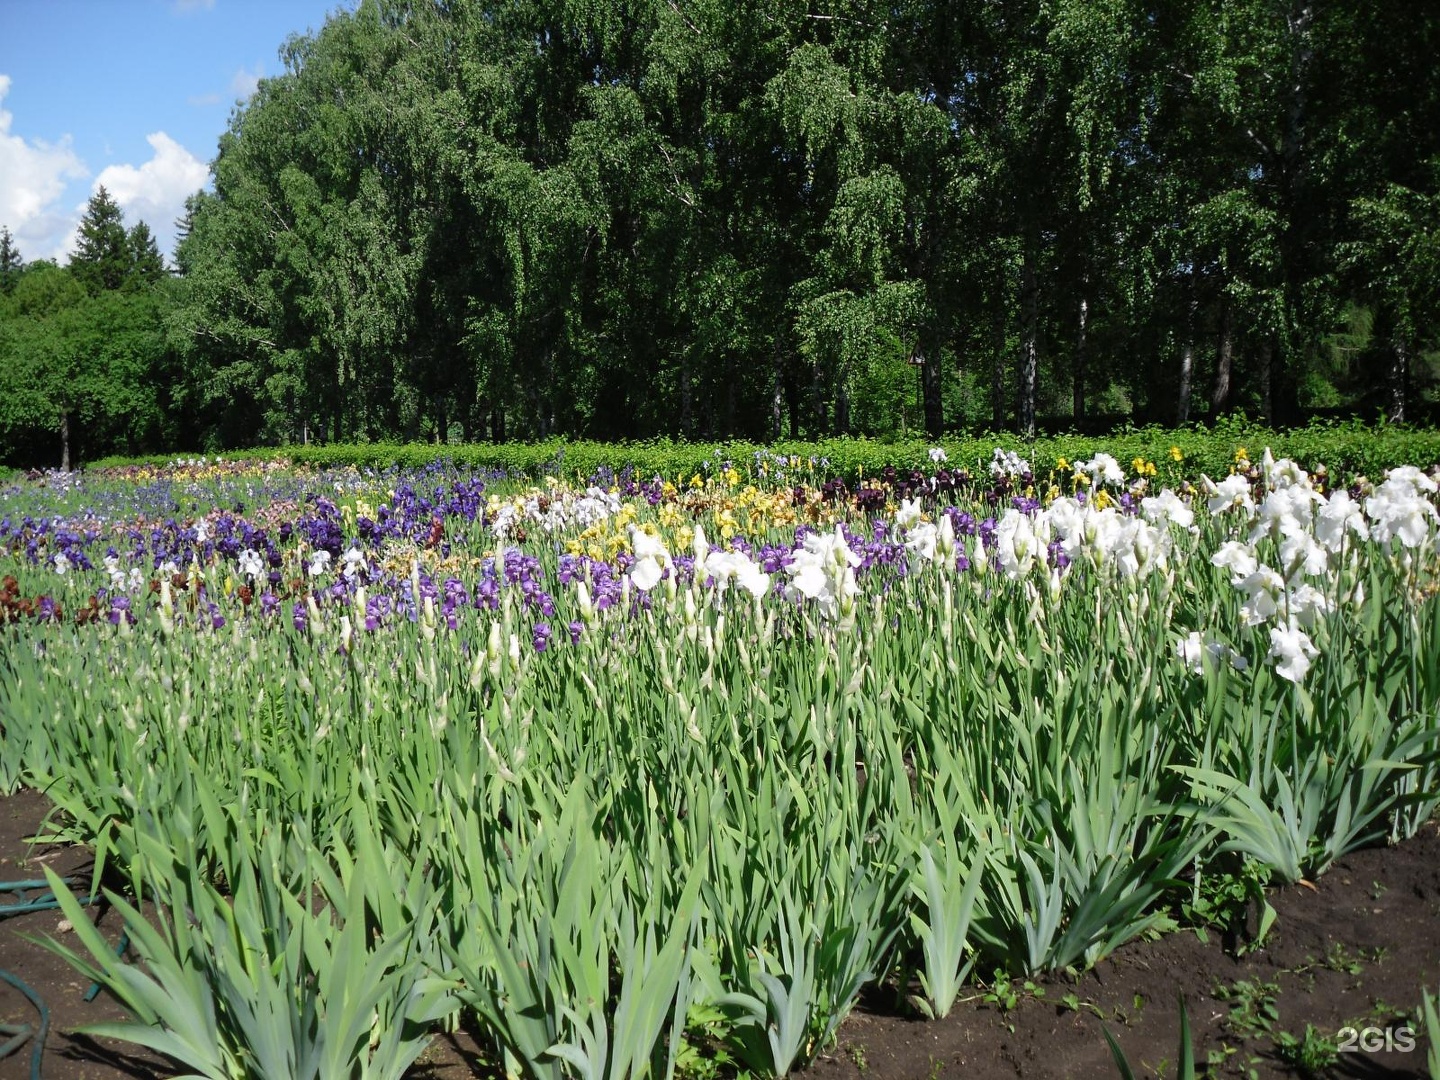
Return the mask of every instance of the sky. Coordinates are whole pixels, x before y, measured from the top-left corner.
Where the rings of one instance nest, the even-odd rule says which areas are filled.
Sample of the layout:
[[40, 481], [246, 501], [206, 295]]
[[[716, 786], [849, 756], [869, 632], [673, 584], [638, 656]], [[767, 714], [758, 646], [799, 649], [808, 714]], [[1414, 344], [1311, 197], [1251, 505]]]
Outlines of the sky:
[[234, 108], [249, 97], [260, 79], [282, 73], [279, 50], [290, 34], [318, 30], [329, 12], [356, 7], [356, 0], [0, 0], [0, 226], [8, 227], [24, 260], [68, 258], [87, 200], [103, 184], [123, 210], [127, 226], [144, 219], [169, 262], [185, 198], [210, 183], [209, 165]]

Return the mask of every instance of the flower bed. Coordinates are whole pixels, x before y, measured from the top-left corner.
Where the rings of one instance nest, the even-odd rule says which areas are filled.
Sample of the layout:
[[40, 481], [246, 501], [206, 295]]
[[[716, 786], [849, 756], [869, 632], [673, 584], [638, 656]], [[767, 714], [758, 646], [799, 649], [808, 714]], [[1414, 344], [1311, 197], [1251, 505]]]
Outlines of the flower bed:
[[87, 477], [78, 489], [15, 485], [0, 500], [1, 782], [45, 787], [65, 815], [56, 827], [159, 906], [159, 933], [126, 907], [142, 966], [119, 961], [76, 908], [87, 966], [138, 1018], [127, 1034], [212, 1075], [285, 1075], [316, 1055], [398, 1076], [443, 1020], [469, 1011], [514, 1068], [533, 1076], [614, 1074], [710, 1061], [781, 1075], [815, 1056], [870, 982], [892, 980], [924, 1015], [945, 1016], [976, 973], [1082, 970], [1130, 939], [1182, 923], [1226, 925], [1271, 882], [1310, 881], [1354, 848], [1415, 833], [1440, 802], [1440, 618], [1436, 618], [1436, 480], [1411, 464], [1365, 479], [1232, 450], [1224, 475], [1204, 476], [1180, 448], [1123, 463], [1104, 450], [1035, 465], [1014, 448], [962, 463], [943, 446], [912, 467], [836, 476], [785, 455], [666, 478], [632, 470], [535, 483], [453, 467], [309, 470], [207, 462]]

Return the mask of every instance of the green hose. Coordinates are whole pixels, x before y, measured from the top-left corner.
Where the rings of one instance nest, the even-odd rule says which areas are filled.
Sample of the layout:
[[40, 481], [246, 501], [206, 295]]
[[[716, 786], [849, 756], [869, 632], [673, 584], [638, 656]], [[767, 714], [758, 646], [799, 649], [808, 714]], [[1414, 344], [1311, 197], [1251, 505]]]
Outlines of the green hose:
[[[130, 944], [128, 931], [123, 931], [114, 953], [118, 957], [123, 957]], [[91, 984], [84, 996], [83, 1000], [87, 1003], [92, 1002], [102, 989], [101, 983], [97, 981]], [[4, 1053], [0, 1053], [1, 1058]]]
[[[6, 971], [0, 969], [0, 980], [12, 986], [24, 995], [39, 1014], [40, 1022], [38, 1030], [35, 1034], [31, 1056], [30, 1080], [41, 1080], [41, 1064], [50, 1021], [48, 1009], [38, 994], [22, 980]], [[17, 1032], [16, 1037], [6, 1044], [12, 1051], [24, 1041]]]
[[[22, 893], [36, 891], [46, 893], [43, 897], [28, 901], [23, 899], [18, 903], [0, 906], [0, 919], [58, 908], [59, 903], [52, 893], [48, 882], [43, 880], [24, 881], [0, 883], [0, 893]], [[61, 881], [69, 887], [78, 883], [78, 879], [66, 878]], [[94, 902], [94, 897], [87, 904]]]
[[[32, 1030], [29, 1025], [0, 1025], [0, 1035], [10, 1036], [0, 1047], [0, 1060], [8, 1056], [33, 1037], [30, 1075], [32, 1080], [41, 1080], [41, 1064], [50, 1021], [48, 1009], [37, 992], [22, 980], [7, 971], [0, 969], [0, 980], [18, 990], [40, 1014], [39, 1030]], [[0, 893], [22, 894], [20, 902], [0, 906], [0, 919], [41, 911], [57, 909], [60, 905], [48, 882], [43, 879], [0, 883]], [[44, 892], [44, 896], [27, 900], [22, 895], [28, 892]], [[73, 886], [79, 883], [79, 879], [73, 878], [60, 879], [65, 886]], [[122, 953], [128, 946], [128, 937], [123, 935], [118, 952]], [[87, 992], [85, 1000], [90, 1002], [98, 991], [98, 986]], [[98, 899], [93, 896], [82, 901], [83, 906], [92, 906]]]

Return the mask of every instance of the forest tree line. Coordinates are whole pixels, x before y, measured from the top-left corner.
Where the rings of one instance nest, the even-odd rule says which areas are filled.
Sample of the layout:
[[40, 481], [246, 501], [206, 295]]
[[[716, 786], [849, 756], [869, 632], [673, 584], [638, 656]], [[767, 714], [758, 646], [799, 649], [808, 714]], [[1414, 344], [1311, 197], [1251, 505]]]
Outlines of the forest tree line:
[[0, 448], [58, 446], [63, 424], [88, 452], [390, 438], [472, 441], [550, 435], [744, 437], [1105, 424], [1119, 417], [1182, 423], [1241, 409], [1281, 425], [1325, 410], [1416, 419], [1434, 410], [1440, 333], [1440, 8], [1420, 0], [888, 0], [367, 0], [282, 48], [283, 70], [234, 113], [212, 164], [212, 187], [189, 200], [171, 273], [160, 272], [118, 219], [129, 269], [98, 277], [85, 241], [66, 267], [22, 261], [5, 235], [0, 270], [0, 380], [0, 421]]

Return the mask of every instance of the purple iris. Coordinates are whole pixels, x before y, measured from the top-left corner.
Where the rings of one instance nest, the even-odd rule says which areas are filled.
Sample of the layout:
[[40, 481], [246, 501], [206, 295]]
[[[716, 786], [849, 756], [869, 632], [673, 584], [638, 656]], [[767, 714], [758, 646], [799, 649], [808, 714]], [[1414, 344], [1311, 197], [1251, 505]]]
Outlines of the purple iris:
[[129, 596], [120, 595], [112, 597], [110, 604], [109, 621], [114, 625], [119, 625], [123, 619], [128, 625], [135, 625], [136, 617], [131, 609], [132, 605]]
[[482, 579], [476, 588], [474, 603], [477, 608], [494, 610], [499, 607], [499, 584], [495, 577], [489, 576]]

